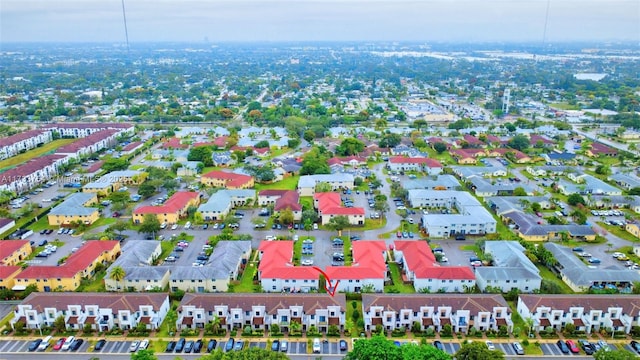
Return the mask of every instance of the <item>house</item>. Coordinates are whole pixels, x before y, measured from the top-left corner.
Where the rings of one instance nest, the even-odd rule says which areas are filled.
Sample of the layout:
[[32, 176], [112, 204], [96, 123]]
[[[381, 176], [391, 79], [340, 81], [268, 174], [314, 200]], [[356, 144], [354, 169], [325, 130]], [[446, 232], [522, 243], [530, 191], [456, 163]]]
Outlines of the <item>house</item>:
[[621, 173], [617, 173], [609, 176], [609, 180], [615, 182], [619, 186], [628, 191], [633, 188], [640, 187], [640, 178], [634, 175]]
[[[627, 223], [625, 226], [625, 230], [629, 233], [636, 237], [636, 238], [640, 238], [640, 225], [639, 227], [638, 223]], [[635, 249], [634, 247], [634, 251], [635, 253]]]
[[0, 190], [4, 190], [14, 192], [18, 194], [28, 191], [48, 181], [58, 175], [60, 167], [69, 161], [68, 156], [55, 154], [50, 155], [45, 155], [28, 161], [4, 172], [0, 174]]
[[535, 189], [530, 185], [519, 182], [515, 182], [505, 179], [488, 179], [475, 175], [468, 178], [467, 181], [468, 187], [474, 192], [476, 196], [481, 197], [506, 196], [513, 196], [516, 189], [521, 188], [529, 195], [533, 195]]
[[172, 137], [172, 138], [165, 140], [162, 145], [162, 148], [166, 150], [167, 149], [184, 149], [188, 148], [188, 145], [181, 142], [180, 138], [176, 137]]
[[212, 159], [214, 167], [215, 166], [229, 166], [235, 164], [235, 158], [234, 160], [230, 151], [222, 151], [220, 152], [214, 152], [212, 155]]
[[180, 291], [201, 293], [208, 292], [227, 292], [229, 288], [229, 283], [238, 279], [242, 270], [248, 262], [251, 252], [251, 241], [219, 241], [209, 257], [209, 263], [205, 266], [175, 266], [171, 267], [170, 286], [172, 292]]
[[[141, 240], [128, 240], [122, 248], [122, 255], [115, 260], [108, 269], [104, 278], [105, 287], [107, 291], [134, 291], [139, 292], [148, 291], [156, 289], [165, 289], [168, 283], [170, 272], [168, 267], [158, 266], [153, 266], [154, 261], [160, 257], [162, 251], [160, 242]], [[115, 267], [119, 267], [123, 269], [125, 274], [124, 279], [117, 281], [111, 278], [111, 273]]]
[[568, 295], [548, 294], [542, 295], [524, 294], [519, 296], [517, 304], [517, 310], [522, 319], [532, 319], [534, 331], [541, 331], [551, 328], [557, 331], [562, 331], [568, 323], [575, 326], [575, 330], [589, 334], [596, 333], [603, 329], [607, 329], [619, 333], [629, 334], [632, 327], [638, 326], [638, 319], [640, 315], [640, 295], [605, 295], [601, 294], [591, 295], [574, 294]]
[[586, 155], [590, 157], [607, 156], [608, 156], [612, 157], [617, 155], [617, 150], [613, 148], [598, 142], [594, 142], [590, 144], [590, 146], [586, 151]]
[[590, 225], [566, 224], [552, 225], [543, 223], [539, 218], [531, 214], [525, 213], [519, 210], [513, 210], [499, 215], [513, 230], [521, 239], [528, 241], [546, 241], [554, 239], [561, 239], [563, 235], [576, 240], [585, 241], [594, 241], [597, 235]]
[[97, 207], [89, 207], [92, 205], [97, 204], [98, 200], [96, 193], [86, 193], [75, 193], [71, 195], [61, 203], [52, 209], [47, 215], [49, 225], [56, 226], [67, 226], [79, 223], [88, 225], [92, 224], [99, 219], [99, 212]]
[[354, 189], [354, 177], [352, 174], [344, 173], [337, 173], [335, 174], [304, 175], [300, 177], [297, 187], [298, 193], [302, 196], [314, 196], [316, 185], [320, 183], [328, 183], [333, 191], [345, 189]]
[[83, 192], [95, 193], [99, 196], [107, 196], [111, 193], [118, 190], [123, 186], [127, 185], [138, 186], [144, 182], [148, 176], [148, 173], [135, 170], [123, 170], [121, 171], [114, 171], [104, 175], [95, 181], [85, 184], [82, 188]]
[[124, 155], [130, 155], [135, 153], [139, 150], [140, 150], [144, 147], [144, 143], [140, 141], [135, 141], [126, 145], [122, 148], [121, 153]]
[[362, 294], [362, 308], [365, 331], [373, 331], [379, 326], [388, 331], [401, 328], [410, 329], [416, 321], [423, 330], [430, 328], [438, 332], [442, 331], [445, 325], [450, 325], [452, 330], [457, 333], [468, 333], [471, 328], [481, 331], [493, 330], [498, 331], [500, 327], [505, 326], [510, 333], [513, 327], [509, 305], [501, 295], [497, 294]]
[[466, 179], [470, 178], [474, 176], [485, 177], [503, 177], [507, 176], [507, 168], [500, 166], [453, 166], [451, 168], [454, 174], [458, 176], [461, 179]]
[[197, 207], [200, 202], [200, 197], [199, 193], [195, 192], [177, 191], [162, 205], [158, 206], [141, 206], [134, 210], [133, 215], [133, 220], [134, 224], [142, 224], [145, 214], [152, 214], [156, 215], [160, 223], [174, 224], [178, 222], [179, 219], [187, 215], [187, 211], [189, 207], [193, 206]]
[[[421, 219], [421, 224], [429, 236], [440, 238], [454, 236], [458, 234], [479, 235], [487, 234], [496, 232], [497, 221], [493, 217], [484, 207], [484, 206], [469, 193], [462, 191], [415, 190], [414, 190], [410, 190], [408, 194], [409, 201], [412, 207], [430, 209], [437, 208], [439, 213], [427, 214], [423, 215]], [[454, 210], [458, 213], [450, 213]]]
[[477, 164], [477, 158], [486, 156], [485, 149], [454, 149], [450, 151], [450, 155], [455, 158], [458, 164], [465, 165]]
[[0, 243], [0, 266], [12, 266], [17, 265], [28, 257], [32, 252], [32, 247], [29, 240], [2, 240]]
[[485, 266], [475, 267], [476, 281], [479, 289], [484, 292], [490, 292], [486, 289], [499, 289], [503, 294], [515, 289], [520, 293], [530, 293], [538, 291], [541, 285], [541, 277], [538, 269], [524, 253], [525, 249], [517, 241], [491, 241], [485, 242], [484, 253], [490, 255], [494, 266]]
[[326, 333], [333, 324], [341, 331], [346, 323], [346, 299], [344, 294], [337, 294], [330, 296], [323, 294], [295, 294], [291, 293], [279, 294], [202, 294], [186, 293], [178, 308], [178, 319], [176, 323], [178, 329], [190, 328], [194, 329], [203, 328], [205, 324], [217, 319], [222, 329], [229, 330], [243, 329], [249, 327], [254, 330], [268, 331], [273, 324], [277, 324], [282, 332], [289, 332], [293, 323], [300, 324], [300, 331], [308, 331], [313, 325], [318, 331]]
[[294, 266], [292, 261], [293, 255], [293, 241], [262, 241], [258, 249], [260, 261], [258, 269], [258, 278], [262, 287], [265, 292], [301, 292], [306, 293], [318, 290], [319, 274], [315, 269], [308, 267]]
[[37, 129], [35, 130], [29, 130], [22, 132], [0, 139], [0, 161], [17, 155], [52, 141], [52, 132], [47, 130], [41, 130]]
[[497, 215], [501, 216], [514, 210], [525, 212], [531, 204], [536, 203], [540, 204], [541, 209], [551, 209], [552, 204], [549, 198], [541, 196], [498, 196], [496, 197], [489, 197], [485, 198], [485, 201], [491, 210], [495, 212]]
[[590, 268], [569, 249], [554, 243], [549, 242], [544, 244], [544, 247], [552, 253], [558, 262], [555, 268], [561, 278], [573, 291], [580, 292], [586, 291], [593, 287], [599, 289], [615, 289], [621, 292], [626, 293], [630, 292], [634, 283], [640, 281], [640, 273], [624, 268]]
[[328, 161], [329, 167], [333, 164], [337, 164], [349, 166], [354, 168], [358, 168], [360, 166], [366, 166], [367, 164], [367, 160], [365, 157], [355, 156], [348, 156], [344, 157], [334, 157], [329, 159]]
[[461, 190], [461, 185], [459, 181], [452, 175], [441, 175], [443, 174], [432, 177], [425, 177], [417, 179], [403, 181], [402, 184], [403, 188], [407, 190], [417, 189], [436, 190]]
[[4, 218], [0, 218], [0, 235], [3, 234], [7, 233], [16, 225], [14, 219]]
[[201, 162], [195, 161], [184, 161], [186, 162], [181, 162], [182, 166], [177, 169], [177, 176], [183, 177], [188, 176], [196, 176], [200, 171], [199, 167], [200, 163]]
[[387, 250], [386, 245], [384, 241], [358, 241], [352, 243], [352, 247], [353, 261], [351, 266], [330, 266], [326, 267], [325, 272], [334, 282], [338, 280], [336, 292], [360, 292], [367, 288], [371, 291], [376, 292], [382, 292], [384, 289], [384, 283], [387, 278], [386, 258]]
[[292, 211], [294, 219], [294, 221], [300, 221], [302, 217], [302, 206], [299, 201], [299, 195], [296, 191], [290, 190], [261, 190], [258, 195], [258, 202], [259, 206], [265, 206], [274, 205], [274, 212], [279, 212], [288, 209]]
[[114, 147], [118, 143], [117, 138], [120, 132], [114, 129], [107, 129], [95, 132], [74, 141], [73, 143], [59, 147], [55, 151], [56, 154], [71, 157], [69, 158], [79, 159], [83, 157], [89, 156], [102, 150]]
[[330, 222], [331, 218], [338, 216], [346, 216], [350, 225], [364, 225], [365, 219], [365, 212], [363, 207], [343, 207], [341, 202], [340, 195], [334, 192], [325, 192], [323, 193], [316, 193], [313, 195], [314, 201], [314, 208], [317, 209], [321, 224], [324, 225]]
[[486, 144], [478, 138], [474, 136], [469, 134], [465, 134], [464, 136], [463, 134], [463, 139], [457, 141], [457, 142], [459, 146], [468, 145], [469, 148], [481, 148], [486, 146]]
[[552, 140], [544, 136], [536, 134], [531, 134], [530, 137], [530, 144], [535, 147], [553, 148], [555, 146], [555, 142]]
[[252, 205], [255, 200], [255, 190], [246, 190], [240, 189], [238, 190], [220, 190], [217, 192], [212, 194], [207, 202], [198, 206], [198, 212], [201, 214], [204, 221], [220, 221], [225, 219], [232, 209], [241, 206]]
[[102, 332], [118, 328], [124, 330], [135, 329], [139, 323], [145, 324], [147, 329], [152, 330], [158, 329], [170, 308], [168, 293], [150, 293], [144, 294], [128, 293], [124, 294], [106, 293], [84, 293], [80, 296], [76, 293], [70, 292], [66, 293], [58, 292], [49, 293], [33, 292], [15, 308], [13, 318], [9, 321], [13, 328], [18, 321], [24, 323], [27, 329], [41, 329], [45, 327], [52, 327], [58, 317], [64, 317], [66, 328], [70, 330], [82, 330], [86, 324], [90, 324], [92, 329]]
[[404, 281], [412, 282], [416, 290], [426, 289], [429, 293], [438, 292], [463, 292], [467, 289], [474, 289], [476, 282], [475, 275], [469, 266], [442, 266], [438, 263], [427, 242], [423, 241], [402, 241], [396, 240], [394, 243], [394, 254], [396, 263], [401, 264], [402, 268], [402, 275]]
[[202, 175], [200, 180], [203, 185], [214, 187], [219, 187], [229, 189], [246, 189], [254, 187], [254, 178], [251, 176], [229, 172], [215, 170]]
[[390, 158], [387, 166], [390, 171], [412, 171], [425, 172], [431, 175], [437, 175], [441, 173], [443, 169], [442, 163], [434, 159], [423, 157], [415, 157], [393, 156]]
[[606, 195], [610, 196], [615, 195], [622, 195], [622, 190], [610, 185], [603, 181], [591, 175], [585, 174], [580, 175], [574, 174], [569, 174], [568, 178], [573, 178], [576, 183], [571, 183], [561, 178], [557, 183], [557, 188], [565, 195], [576, 193], [584, 195], [590, 194], [595, 195]]
[[82, 279], [91, 277], [94, 275], [96, 264], [104, 264], [114, 261], [120, 253], [120, 243], [117, 241], [87, 241], [80, 249], [68, 257], [66, 261], [62, 264], [57, 266], [52, 265], [44, 266], [32, 265], [28, 267], [15, 277], [15, 285], [13, 290], [24, 290], [28, 286], [32, 284], [36, 285], [39, 291], [43, 292], [58, 291], [74, 291], [79, 286]]
[[15, 281], [14, 280], [17, 275], [22, 271], [22, 266], [12, 265], [13, 266], [0, 265], [0, 290], [9, 289], [13, 289], [15, 285]]

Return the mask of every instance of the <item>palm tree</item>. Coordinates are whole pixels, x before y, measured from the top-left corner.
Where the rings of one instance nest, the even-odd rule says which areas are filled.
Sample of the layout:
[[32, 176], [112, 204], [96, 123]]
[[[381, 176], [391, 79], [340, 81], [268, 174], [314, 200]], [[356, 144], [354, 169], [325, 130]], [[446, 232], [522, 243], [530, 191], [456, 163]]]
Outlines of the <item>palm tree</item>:
[[[109, 273], [109, 278], [117, 282], [124, 280], [126, 273], [124, 269], [120, 266], [116, 266], [111, 269], [110, 275]], [[124, 291], [124, 287], [123, 285], [123, 289]]]

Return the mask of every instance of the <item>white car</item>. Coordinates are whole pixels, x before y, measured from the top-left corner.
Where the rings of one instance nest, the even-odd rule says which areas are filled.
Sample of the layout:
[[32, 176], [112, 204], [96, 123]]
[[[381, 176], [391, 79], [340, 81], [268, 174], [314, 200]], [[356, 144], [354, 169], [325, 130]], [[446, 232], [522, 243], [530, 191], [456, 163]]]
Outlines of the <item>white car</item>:
[[147, 339], [141, 341], [138, 347], [138, 350], [144, 350], [148, 348], [149, 342], [150, 341], [146, 340]]
[[313, 348], [313, 353], [320, 353], [321, 351], [321, 343], [319, 338], [315, 338], [313, 339], [313, 343], [312, 350]]
[[493, 343], [491, 342], [493, 341], [487, 340], [486, 343], [488, 349], [491, 350], [495, 350], [495, 347]]
[[177, 224], [173, 224], [171, 227], [171, 230], [175, 230], [179, 227], [178, 226]]
[[448, 262], [448, 258], [444, 256], [442, 257], [441, 258], [440, 262]]
[[301, 261], [301, 265], [304, 266], [312, 266], [314, 262], [313, 263], [313, 259], [304, 259]]
[[129, 350], [130, 352], [134, 352], [137, 351], [138, 347], [139, 347], [140, 343], [139, 341], [133, 341], [130, 346]]
[[616, 258], [621, 257], [624, 255], [623, 253], [619, 252], [614, 252], [612, 255], [612, 257]]
[[315, 223], [313, 225], [313, 230], [318, 230], [318, 225], [319, 224]]

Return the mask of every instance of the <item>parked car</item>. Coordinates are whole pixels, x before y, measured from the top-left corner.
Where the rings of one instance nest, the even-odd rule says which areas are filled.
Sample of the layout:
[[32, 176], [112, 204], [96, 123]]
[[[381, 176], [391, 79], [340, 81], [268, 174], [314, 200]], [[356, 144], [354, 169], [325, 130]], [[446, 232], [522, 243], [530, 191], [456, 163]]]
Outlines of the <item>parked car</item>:
[[185, 346], [186, 340], [185, 338], [180, 338], [177, 342], [175, 348], [175, 352], [182, 352]]
[[348, 345], [346, 340], [342, 339], [339, 342], [339, 347], [340, 351], [347, 351], [348, 349]]
[[28, 351], [32, 352], [38, 349], [38, 348], [42, 341], [42, 339], [37, 339], [30, 342], [28, 347]]
[[217, 346], [217, 341], [214, 339], [210, 339], [207, 345], [207, 352], [211, 353]]
[[486, 344], [487, 348], [490, 350], [495, 350], [495, 346], [492, 341], [488, 340], [487, 339]]
[[105, 346], [106, 342], [105, 338], [97, 341], [94, 347], [94, 351], [101, 351], [104, 346]]
[[50, 336], [45, 337], [42, 341], [38, 347], [37, 351], [44, 351], [47, 349], [52, 338], [52, 336], [48, 335]]
[[139, 350], [143, 350], [147, 349], [149, 345], [149, 341], [145, 339], [141, 341], [138, 347]]
[[579, 339], [578, 342], [585, 353], [587, 355], [592, 355], [595, 351], [594, 346], [586, 340], [584, 339]]
[[64, 344], [66, 340], [66, 338], [60, 338], [56, 343], [53, 348], [53, 350], [61, 350], [61, 349]]
[[321, 343], [319, 338], [314, 338], [313, 341], [312, 350], [313, 348], [313, 353], [320, 353], [321, 351]]
[[232, 351], [234, 347], [235, 341], [233, 338], [231, 338], [226, 342], [224, 351], [227, 352]]
[[633, 350], [640, 354], [640, 343], [634, 340], [633, 339], [630, 343], [631, 348], [633, 348]]
[[271, 349], [273, 351], [279, 351], [280, 345], [280, 341], [276, 339], [272, 342]]
[[524, 349], [522, 345], [518, 342], [514, 342], [512, 345], [512, 346], [514, 350], [517, 355], [524, 355]]
[[193, 353], [200, 353], [203, 347], [203, 342], [201, 339], [197, 339], [199, 340], [195, 341], [193, 348]]
[[71, 345], [70, 346], [70, 351], [75, 351], [79, 350], [80, 347], [83, 343], [84, 342], [83, 339], [75, 339]]
[[177, 344], [177, 342], [175, 341], [170, 341], [167, 345], [165, 349], [165, 352], [173, 352]]
[[140, 344], [140, 342], [138, 341], [133, 341], [130, 346], [129, 348], [129, 352], [135, 352], [137, 351]]
[[433, 342], [433, 346], [437, 348], [439, 350], [444, 351], [444, 348], [442, 342], [438, 340], [436, 340]]
[[190, 340], [185, 343], [184, 350], [185, 353], [191, 353], [193, 349], [194, 345], [194, 341]]
[[600, 264], [601, 262], [601, 260], [597, 258], [593, 257], [592, 257], [587, 260], [590, 264]]
[[71, 345], [75, 339], [75, 337], [73, 336], [67, 337], [64, 343], [61, 348], [62, 351], [68, 351]]
[[286, 340], [281, 340], [280, 345], [280, 351], [283, 352], [287, 352], [288, 350], [288, 341]]
[[241, 351], [244, 347], [244, 342], [243, 340], [239, 340], [235, 342], [234, 349], [236, 351]]
[[572, 340], [566, 340], [566, 343], [569, 348], [570, 351], [575, 354], [578, 353], [579, 353], [579, 349], [575, 342]]
[[568, 345], [562, 340], [558, 340], [557, 343], [557, 345], [562, 353], [568, 354], [570, 351]]

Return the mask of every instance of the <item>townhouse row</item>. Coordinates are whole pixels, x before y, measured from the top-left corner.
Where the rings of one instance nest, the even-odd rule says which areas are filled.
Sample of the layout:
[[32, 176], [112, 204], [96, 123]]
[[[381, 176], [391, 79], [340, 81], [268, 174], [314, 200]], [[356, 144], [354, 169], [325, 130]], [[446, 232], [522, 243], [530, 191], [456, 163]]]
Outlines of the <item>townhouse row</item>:
[[[344, 294], [339, 293], [332, 297], [325, 294], [198, 294], [188, 293], [183, 298], [177, 310], [176, 329], [202, 329], [207, 323], [214, 322], [227, 331], [249, 327], [267, 331], [275, 324], [285, 333], [295, 327], [307, 332], [312, 326], [322, 332], [327, 332], [332, 325], [345, 331], [347, 301]], [[431, 329], [439, 333], [448, 324], [455, 333], [467, 333], [473, 329], [480, 331], [498, 330], [504, 326], [509, 332], [513, 330], [512, 310], [500, 294], [362, 294], [362, 312], [365, 331], [372, 331], [381, 326], [383, 330], [410, 329], [417, 323], [422, 330]], [[19, 321], [24, 323], [29, 330], [52, 326], [56, 318], [63, 316], [68, 329], [81, 329], [88, 323], [94, 330], [107, 331], [116, 328], [125, 330], [134, 328], [143, 322], [149, 330], [157, 329], [164, 319], [169, 309], [169, 298], [167, 293], [124, 294], [86, 293], [79, 297], [77, 293], [33, 293], [15, 308], [10, 323], [12, 327]], [[603, 329], [628, 334], [632, 327], [640, 325], [640, 295], [520, 295], [517, 304], [517, 312], [524, 319], [532, 319], [534, 331], [543, 331], [550, 327], [560, 332], [568, 324], [573, 324], [577, 330], [588, 334]]]

